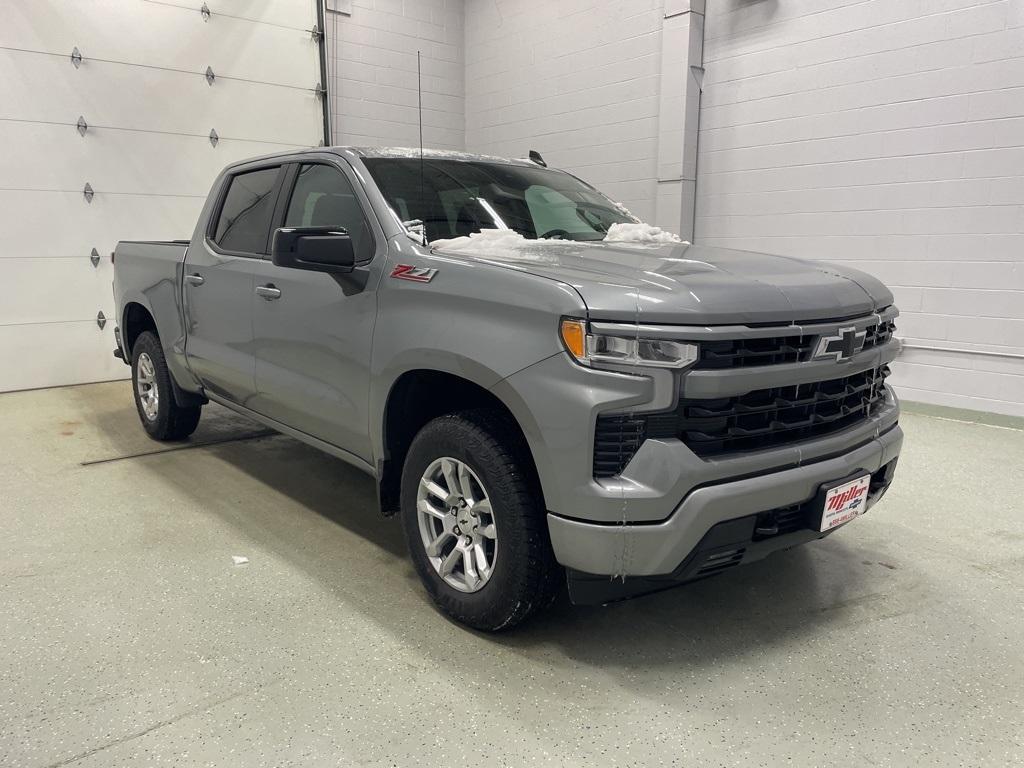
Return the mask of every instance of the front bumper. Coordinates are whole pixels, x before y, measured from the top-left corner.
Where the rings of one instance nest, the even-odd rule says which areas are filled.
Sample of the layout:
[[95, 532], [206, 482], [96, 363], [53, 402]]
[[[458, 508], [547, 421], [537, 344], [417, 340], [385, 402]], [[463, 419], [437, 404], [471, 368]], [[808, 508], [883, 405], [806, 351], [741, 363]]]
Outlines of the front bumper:
[[715, 573], [723, 562], [706, 559], [732, 549], [727, 559], [730, 566], [750, 562], [778, 549], [787, 548], [825, 535], [806, 526], [782, 535], [761, 537], [755, 534], [761, 514], [797, 505], [810, 516], [810, 508], [822, 485], [863, 473], [873, 474], [868, 509], [882, 496], [890, 484], [904, 436], [898, 424], [873, 439], [842, 455], [788, 469], [698, 487], [687, 494], [668, 518], [659, 523], [617, 524], [587, 522], [550, 513], [547, 518], [556, 559], [570, 570], [570, 588], [576, 602], [605, 602], [659, 589]]
[[[676, 506], [698, 488], [808, 465], [869, 445], [897, 423], [899, 411], [897, 399], [890, 390], [888, 402], [875, 415], [850, 428], [808, 440], [765, 449], [703, 459], [678, 439], [648, 438], [619, 476], [594, 478], [595, 425], [599, 415], [634, 410], [655, 412], [673, 407], [680, 386], [689, 388], [693, 374], [688, 374], [679, 382], [670, 371], [646, 371], [642, 377], [586, 368], [572, 362], [567, 354], [559, 353], [499, 382], [492, 391], [507, 405], [523, 429], [541, 481], [547, 509], [558, 516], [603, 525], [662, 523], [668, 519]], [[841, 376], [888, 363], [895, 351], [892, 345], [860, 355], [855, 365], [831, 365], [828, 376]], [[724, 376], [714, 379], [720, 396], [728, 395], [731, 380]], [[707, 380], [716, 371], [695, 371]]]

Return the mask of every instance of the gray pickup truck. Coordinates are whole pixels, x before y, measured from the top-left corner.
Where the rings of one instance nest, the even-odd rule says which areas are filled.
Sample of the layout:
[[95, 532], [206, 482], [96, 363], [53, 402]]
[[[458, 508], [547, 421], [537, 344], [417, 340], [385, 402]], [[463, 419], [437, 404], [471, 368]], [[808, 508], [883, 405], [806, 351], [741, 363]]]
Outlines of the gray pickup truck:
[[686, 244], [638, 222], [629, 212], [577, 177], [530, 160], [389, 149], [321, 148], [233, 163], [217, 178], [190, 241], [118, 243], [115, 260], [118, 356], [131, 366], [136, 406], [145, 430], [157, 440], [183, 440], [196, 428], [203, 405], [211, 400], [339, 457], [375, 477], [382, 514], [399, 514], [415, 567], [433, 601], [458, 621], [486, 631], [511, 627], [552, 601], [565, 579], [574, 602], [600, 604], [699, 579], [829, 534], [878, 502], [891, 483], [902, 441], [896, 396], [885, 382], [897, 350], [892, 294], [878, 280], [854, 270], [796, 259]]

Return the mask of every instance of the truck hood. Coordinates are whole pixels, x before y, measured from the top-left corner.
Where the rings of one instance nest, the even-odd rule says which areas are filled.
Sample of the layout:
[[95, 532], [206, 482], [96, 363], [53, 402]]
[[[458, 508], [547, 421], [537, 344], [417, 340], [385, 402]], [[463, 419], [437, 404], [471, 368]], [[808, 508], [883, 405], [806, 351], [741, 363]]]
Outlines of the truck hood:
[[474, 251], [473, 258], [557, 280], [573, 286], [583, 298], [592, 319], [623, 322], [638, 317], [640, 322], [675, 324], [717, 324], [788, 323], [863, 315], [888, 306], [894, 300], [890, 291], [877, 279], [860, 271], [821, 262], [714, 247], [685, 244], [655, 244], [524, 240], [521, 246]]

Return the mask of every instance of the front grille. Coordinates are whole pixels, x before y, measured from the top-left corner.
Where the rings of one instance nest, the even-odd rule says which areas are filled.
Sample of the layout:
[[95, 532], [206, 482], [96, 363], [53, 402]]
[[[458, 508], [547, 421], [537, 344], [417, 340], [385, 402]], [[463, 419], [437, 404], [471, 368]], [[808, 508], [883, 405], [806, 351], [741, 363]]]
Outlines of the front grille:
[[[772, 337], [706, 341], [700, 342], [700, 356], [694, 367], [698, 369], [715, 370], [802, 362], [811, 360], [819, 335], [781, 335]], [[894, 321], [888, 320], [868, 326], [865, 330], [864, 350], [887, 343], [891, 338], [895, 329]]]
[[702, 369], [722, 369], [798, 362], [810, 359], [817, 336], [783, 336], [773, 337], [729, 340], [702, 342], [700, 346], [700, 357], [695, 367]]
[[673, 436], [678, 437], [700, 456], [706, 457], [779, 446], [825, 435], [853, 425], [869, 417], [885, 399], [883, 383], [890, 370], [884, 366], [839, 379], [759, 390], [735, 397], [711, 400], [683, 399], [675, 411], [676, 421]]
[[887, 365], [837, 379], [758, 390], [734, 397], [715, 399], [681, 399], [673, 411], [657, 414], [604, 415], [598, 417], [595, 442], [594, 477], [609, 477], [620, 473], [644, 441], [649, 438], [679, 438], [701, 458], [729, 456], [736, 453], [789, 445], [801, 441], [821, 437], [855, 425], [874, 415], [885, 401], [884, 382], [890, 371]]

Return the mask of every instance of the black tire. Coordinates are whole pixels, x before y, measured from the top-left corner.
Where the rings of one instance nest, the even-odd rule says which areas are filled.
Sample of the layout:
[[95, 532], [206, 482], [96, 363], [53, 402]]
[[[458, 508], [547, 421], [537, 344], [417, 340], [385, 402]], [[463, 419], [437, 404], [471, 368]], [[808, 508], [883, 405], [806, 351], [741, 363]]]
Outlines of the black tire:
[[[149, 436], [159, 441], [172, 441], [185, 439], [195, 431], [201, 415], [201, 406], [182, 407], [175, 400], [170, 375], [159, 339], [154, 333], [147, 331], [139, 335], [132, 348], [132, 385], [137, 411], [143, 426]], [[141, 359], [148, 360], [152, 367], [152, 380], [158, 395], [155, 413], [147, 415], [139, 388], [140, 364]]]
[[[425, 425], [412, 442], [403, 467], [401, 486], [401, 518], [410, 554], [417, 573], [436, 605], [453, 619], [478, 630], [493, 632], [511, 628], [552, 603], [560, 587], [562, 571], [553, 557], [541, 494], [516, 428], [499, 414], [484, 409], [441, 416]], [[465, 462], [482, 483], [491, 502], [498, 547], [490, 578], [477, 592], [463, 592], [452, 587], [438, 574], [427, 555], [420, 531], [416, 507], [419, 482], [432, 463], [443, 456]]]

